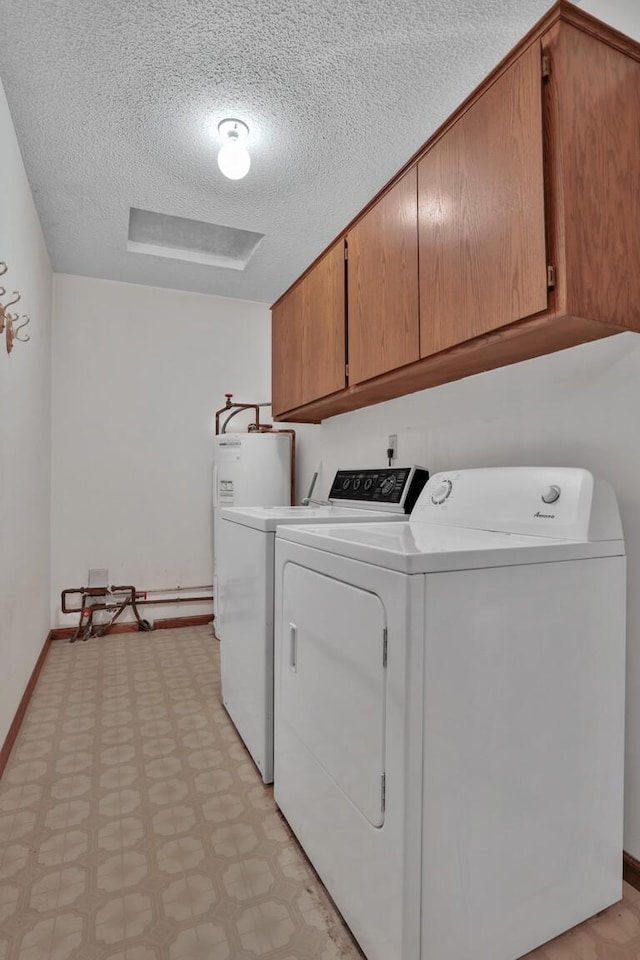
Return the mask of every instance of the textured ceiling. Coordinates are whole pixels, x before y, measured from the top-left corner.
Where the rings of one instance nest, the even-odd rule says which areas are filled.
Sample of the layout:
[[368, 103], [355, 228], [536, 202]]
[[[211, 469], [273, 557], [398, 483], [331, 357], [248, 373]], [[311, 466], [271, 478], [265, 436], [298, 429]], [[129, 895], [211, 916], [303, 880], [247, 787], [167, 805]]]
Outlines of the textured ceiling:
[[[552, 4], [546, 0], [196, 0], [0, 0], [0, 70], [55, 271], [169, 287], [272, 302], [393, 174]], [[266, 236], [243, 272], [126, 251], [130, 206], [256, 232]], [[216, 167], [216, 124], [226, 116], [240, 117], [250, 125], [251, 172], [242, 182], [225, 180]], [[580, 6], [637, 37], [640, 32], [638, 0], [585, 0]]]

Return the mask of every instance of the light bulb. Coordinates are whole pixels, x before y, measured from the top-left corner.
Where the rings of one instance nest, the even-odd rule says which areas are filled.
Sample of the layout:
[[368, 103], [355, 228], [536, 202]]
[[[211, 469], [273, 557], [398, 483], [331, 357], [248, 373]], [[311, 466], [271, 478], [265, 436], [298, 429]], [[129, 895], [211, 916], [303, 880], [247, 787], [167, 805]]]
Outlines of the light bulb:
[[218, 123], [218, 130], [223, 142], [222, 146], [218, 154], [218, 164], [221, 171], [228, 179], [238, 180], [244, 177], [248, 173], [251, 163], [249, 154], [243, 144], [249, 133], [249, 129], [246, 123], [238, 119], [228, 118]]
[[249, 172], [251, 162], [249, 153], [243, 145], [230, 139], [229, 141], [222, 146], [218, 154], [218, 165], [222, 173], [228, 178], [234, 180], [238, 180], [244, 177]]

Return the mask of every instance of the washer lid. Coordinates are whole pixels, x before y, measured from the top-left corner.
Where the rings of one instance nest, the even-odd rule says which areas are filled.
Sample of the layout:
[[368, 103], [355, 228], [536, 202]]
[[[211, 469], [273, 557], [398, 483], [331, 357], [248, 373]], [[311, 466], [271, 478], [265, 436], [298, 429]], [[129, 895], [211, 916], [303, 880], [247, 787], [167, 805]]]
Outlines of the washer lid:
[[394, 513], [328, 505], [326, 506], [311, 506], [235, 507], [223, 508], [220, 513], [221, 518], [265, 532], [274, 532], [278, 525], [311, 523], [316, 525], [335, 522], [365, 523], [393, 521], [400, 522], [407, 515]]
[[567, 560], [624, 555], [624, 540], [594, 541], [555, 540], [547, 538], [432, 524], [403, 522], [394, 524], [321, 525], [289, 526], [279, 529], [277, 535], [279, 539], [297, 542], [320, 550], [409, 574]]

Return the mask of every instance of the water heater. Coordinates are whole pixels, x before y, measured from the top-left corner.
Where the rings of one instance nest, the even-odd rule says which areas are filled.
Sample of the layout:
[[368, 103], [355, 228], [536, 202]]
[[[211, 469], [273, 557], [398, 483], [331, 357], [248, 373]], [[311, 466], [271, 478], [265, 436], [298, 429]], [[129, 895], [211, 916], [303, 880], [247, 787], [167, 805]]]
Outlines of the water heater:
[[214, 436], [213, 491], [213, 559], [214, 615], [218, 606], [216, 566], [216, 520], [219, 509], [236, 506], [278, 506], [291, 504], [291, 437], [288, 433], [246, 432], [242, 433], [222, 433]]

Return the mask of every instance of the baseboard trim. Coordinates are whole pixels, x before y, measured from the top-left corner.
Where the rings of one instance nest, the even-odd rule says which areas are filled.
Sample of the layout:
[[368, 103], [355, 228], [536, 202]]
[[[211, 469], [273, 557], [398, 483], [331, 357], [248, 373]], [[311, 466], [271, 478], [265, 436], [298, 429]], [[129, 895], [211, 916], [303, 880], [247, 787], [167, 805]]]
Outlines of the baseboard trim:
[[623, 879], [636, 889], [640, 890], [640, 861], [636, 859], [628, 853], [623, 852]]
[[213, 614], [200, 615], [185, 617], [159, 619], [154, 621], [154, 629], [170, 629], [187, 627], [205, 625], [213, 621]]
[[[76, 632], [76, 627], [66, 627], [64, 628], [55, 628], [51, 631], [53, 635], [52, 639], [55, 641], [62, 640], [67, 640], [72, 638]], [[130, 632], [137, 630], [137, 625], [135, 622], [130, 624], [128, 623], [116, 624], [111, 628], [110, 633], [111, 634]]]
[[3, 773], [21, 726], [26, 710], [47, 655], [49, 647], [53, 639], [53, 631], [49, 631], [26, 687], [7, 735], [0, 751], [0, 778]]
[[[154, 629], [172, 629], [203, 625], [210, 623], [213, 619], [213, 613], [193, 616], [160, 619], [154, 620]], [[138, 631], [138, 626], [136, 621], [116, 623], [105, 637], [106, 640], [111, 635]], [[50, 632], [51, 640], [68, 640], [76, 633], [76, 627], [65, 627], [63, 628], [55, 628]]]

